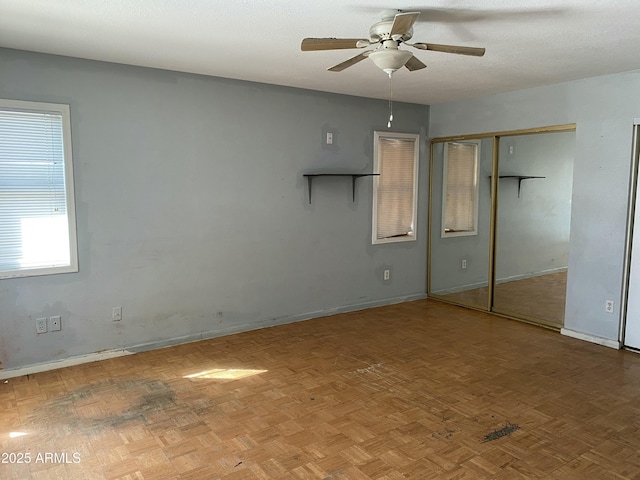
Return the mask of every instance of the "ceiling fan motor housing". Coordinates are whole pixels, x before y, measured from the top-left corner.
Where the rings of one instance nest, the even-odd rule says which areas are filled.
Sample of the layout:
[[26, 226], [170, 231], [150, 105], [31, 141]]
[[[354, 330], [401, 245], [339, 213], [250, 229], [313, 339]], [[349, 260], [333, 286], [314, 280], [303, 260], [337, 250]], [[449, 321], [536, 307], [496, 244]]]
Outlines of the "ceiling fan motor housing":
[[[372, 43], [391, 38], [391, 31], [394, 21], [393, 23], [393, 18], [390, 20], [384, 20], [375, 24], [370, 28], [369, 33], [370, 39]], [[404, 34], [400, 35], [394, 35], [394, 40], [401, 42], [405, 42], [411, 39], [413, 34], [413, 28], [409, 28]]]

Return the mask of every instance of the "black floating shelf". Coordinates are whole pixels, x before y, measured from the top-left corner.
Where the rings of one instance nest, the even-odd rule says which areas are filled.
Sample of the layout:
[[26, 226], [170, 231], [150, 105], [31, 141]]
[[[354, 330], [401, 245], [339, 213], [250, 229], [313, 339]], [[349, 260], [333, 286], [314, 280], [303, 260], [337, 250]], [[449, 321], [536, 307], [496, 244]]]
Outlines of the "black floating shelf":
[[352, 181], [352, 201], [355, 202], [355, 189], [356, 179], [361, 177], [372, 176], [380, 176], [376, 173], [309, 173], [302, 175], [307, 178], [308, 186], [308, 194], [309, 204], [311, 204], [312, 180], [317, 177], [351, 177]]
[[[538, 176], [516, 175], [501, 175], [497, 178], [501, 179], [508, 178], [513, 178], [518, 179], [518, 198], [520, 198], [521, 184], [523, 180], [532, 179], [542, 179], [547, 177], [542, 176]], [[491, 178], [491, 176], [488, 177]]]

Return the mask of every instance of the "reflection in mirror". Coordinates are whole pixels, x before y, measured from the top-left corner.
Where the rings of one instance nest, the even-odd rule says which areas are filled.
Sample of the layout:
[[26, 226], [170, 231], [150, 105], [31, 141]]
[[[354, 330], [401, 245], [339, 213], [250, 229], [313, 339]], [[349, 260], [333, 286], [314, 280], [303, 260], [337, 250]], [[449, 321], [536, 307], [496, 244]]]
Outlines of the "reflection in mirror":
[[493, 311], [553, 326], [563, 326], [568, 259], [572, 185], [575, 144], [575, 131], [501, 137], [499, 152], [499, 175], [495, 267], [495, 281], [493, 304]]
[[480, 140], [464, 140], [452, 142], [437, 142], [432, 145], [432, 156], [430, 210], [430, 239], [429, 294], [452, 302], [487, 310], [489, 306], [488, 291], [491, 205], [490, 196], [491, 184], [489, 180], [492, 168], [492, 137]]

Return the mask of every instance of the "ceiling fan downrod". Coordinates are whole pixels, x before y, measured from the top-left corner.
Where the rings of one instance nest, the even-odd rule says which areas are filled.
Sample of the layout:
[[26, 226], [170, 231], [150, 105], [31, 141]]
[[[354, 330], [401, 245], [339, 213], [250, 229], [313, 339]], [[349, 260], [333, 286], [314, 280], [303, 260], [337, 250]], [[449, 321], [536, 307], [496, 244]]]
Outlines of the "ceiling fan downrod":
[[393, 120], [393, 114], [392, 93], [392, 79], [393, 71], [389, 71], [388, 73], [389, 79], [389, 119], [388, 121], [387, 128], [391, 128], [391, 127]]

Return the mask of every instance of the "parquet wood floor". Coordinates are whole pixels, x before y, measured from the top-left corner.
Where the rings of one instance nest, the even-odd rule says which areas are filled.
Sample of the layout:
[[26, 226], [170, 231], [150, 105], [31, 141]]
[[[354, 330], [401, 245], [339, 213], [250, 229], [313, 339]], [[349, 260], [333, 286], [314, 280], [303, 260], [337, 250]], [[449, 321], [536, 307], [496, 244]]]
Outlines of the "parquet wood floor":
[[[7, 463], [0, 463], [0, 479], [403, 479], [609, 479], [640, 478], [640, 356], [575, 340], [545, 329], [430, 300], [425, 300], [326, 317], [17, 378], [0, 383], [0, 451]], [[18, 464], [9, 454], [30, 454], [31, 464]]]
[[562, 326], [564, 322], [567, 276], [567, 272], [563, 271], [534, 277], [526, 279], [498, 284], [494, 292], [494, 307], [497, 311], [510, 312], [533, 318], [555, 323]]
[[[567, 274], [565, 271], [497, 284], [494, 291], [494, 310], [513, 316], [524, 316], [525, 318], [536, 319], [562, 326], [564, 322]], [[487, 309], [488, 295], [488, 287], [483, 287], [445, 295], [442, 298], [455, 302], [483, 309]]]

